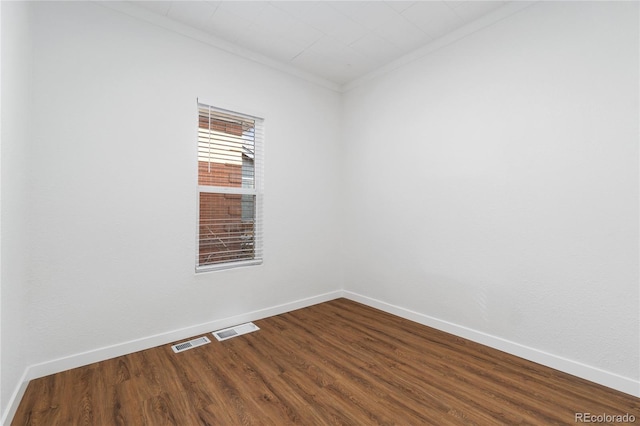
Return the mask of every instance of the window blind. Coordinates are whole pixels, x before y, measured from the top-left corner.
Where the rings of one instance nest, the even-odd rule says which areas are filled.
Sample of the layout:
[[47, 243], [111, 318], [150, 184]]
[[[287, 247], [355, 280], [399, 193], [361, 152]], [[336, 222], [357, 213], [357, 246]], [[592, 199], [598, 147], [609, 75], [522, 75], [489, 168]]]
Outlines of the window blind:
[[199, 198], [197, 271], [201, 271], [261, 263], [262, 259], [262, 176], [263, 119], [217, 108], [198, 102], [198, 190]]

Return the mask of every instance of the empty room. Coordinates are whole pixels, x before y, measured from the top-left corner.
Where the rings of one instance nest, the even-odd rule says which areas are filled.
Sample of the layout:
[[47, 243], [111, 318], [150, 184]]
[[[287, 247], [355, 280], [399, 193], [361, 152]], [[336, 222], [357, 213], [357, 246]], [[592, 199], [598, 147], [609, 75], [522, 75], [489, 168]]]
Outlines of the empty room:
[[3, 425], [453, 424], [640, 424], [640, 255], [639, 242], [640, 4], [628, 1], [0, 1], [0, 411]]

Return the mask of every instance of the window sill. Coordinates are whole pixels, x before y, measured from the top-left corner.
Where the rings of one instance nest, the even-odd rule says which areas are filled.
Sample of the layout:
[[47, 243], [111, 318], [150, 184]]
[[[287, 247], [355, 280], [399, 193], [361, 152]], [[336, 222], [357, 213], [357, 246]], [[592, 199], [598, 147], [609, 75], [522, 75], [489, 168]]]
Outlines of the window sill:
[[263, 263], [263, 259], [255, 259], [251, 260], [233, 262], [231, 262], [202, 266], [196, 266], [196, 274], [232, 269], [243, 267], [259, 265]]

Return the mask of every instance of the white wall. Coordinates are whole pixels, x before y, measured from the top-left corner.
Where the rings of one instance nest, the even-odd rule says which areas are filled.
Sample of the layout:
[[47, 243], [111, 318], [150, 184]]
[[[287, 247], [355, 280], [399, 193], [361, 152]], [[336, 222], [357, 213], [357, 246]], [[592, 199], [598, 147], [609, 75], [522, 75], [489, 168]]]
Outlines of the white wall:
[[[133, 341], [276, 306], [341, 289], [432, 318], [638, 381], [638, 96], [638, 11], [635, 3], [542, 3], [341, 95], [89, 2], [2, 3], [2, 383], [0, 407], [4, 410], [26, 367], [115, 345], [116, 351]], [[195, 276], [195, 97], [219, 100], [218, 104], [266, 117], [265, 265]]]
[[[87, 2], [44, 2], [33, 5], [33, 138], [29, 154], [31, 205], [26, 213], [33, 240], [28, 253], [33, 277], [28, 286], [26, 299], [29, 341], [25, 343], [26, 361], [29, 365], [234, 316], [340, 289], [339, 255], [334, 248], [339, 235], [337, 213], [331, 208], [338, 177], [326, 170], [339, 149], [339, 94], [138, 20], [111, 9]], [[196, 167], [196, 97], [205, 97], [221, 106], [264, 116], [266, 128], [265, 213], [265, 263], [261, 266], [195, 275]]]
[[348, 215], [345, 242], [347, 265], [345, 290], [435, 319], [521, 346], [639, 382], [638, 189], [638, 4], [634, 2], [541, 2], [506, 19], [350, 91], [345, 97], [344, 140], [348, 165], [346, 208]]
[[27, 185], [28, 154], [29, 126], [28, 113], [30, 93], [30, 55], [29, 10], [26, 3], [1, 2], [1, 77], [0, 86], [1, 100], [0, 131], [1, 165], [0, 188], [1, 208], [0, 212], [1, 234], [0, 284], [1, 302], [0, 357], [2, 361], [0, 391], [0, 413], [6, 407], [27, 366], [23, 344], [26, 329], [24, 319], [24, 292], [28, 282], [27, 258], [28, 224], [26, 219], [28, 192]]

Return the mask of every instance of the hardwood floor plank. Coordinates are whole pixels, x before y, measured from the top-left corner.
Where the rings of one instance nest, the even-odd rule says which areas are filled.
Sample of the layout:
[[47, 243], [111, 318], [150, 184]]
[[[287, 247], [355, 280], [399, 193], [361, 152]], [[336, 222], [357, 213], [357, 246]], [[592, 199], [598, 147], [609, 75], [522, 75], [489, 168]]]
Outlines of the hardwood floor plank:
[[[409, 335], [413, 341], [408, 343], [397, 338], [386, 336], [387, 342], [376, 340], [365, 334], [365, 338], [360, 341], [374, 341], [385, 345], [385, 350], [394, 352], [394, 360], [391, 364], [393, 371], [389, 371], [388, 377], [394, 377], [397, 381], [399, 373], [403, 372], [402, 367], [412, 364], [416, 361], [414, 356], [406, 349], [399, 350], [399, 348], [412, 344], [421, 343], [416, 341], [415, 336]], [[337, 347], [331, 347], [334, 357], [338, 354], [342, 355], [334, 366], [340, 370], [347, 372], [357, 371], [363, 368], [367, 368], [368, 364], [362, 362], [366, 354], [362, 351], [354, 356], [353, 351], [344, 351]], [[466, 400], [468, 413], [475, 418], [484, 418], [487, 422], [492, 418], [505, 416], [504, 412], [488, 414], [478, 401], [479, 395], [475, 392], [470, 395], [459, 392], [455, 396], [455, 401]], [[436, 371], [439, 375], [450, 367], [446, 365], [427, 365], [423, 368], [409, 367], [406, 378], [419, 378], [417, 383], [424, 384], [425, 379], [429, 378], [428, 382], [438, 383], [439, 377], [429, 376], [429, 371]], [[415, 402], [424, 406], [431, 402], [424, 398], [414, 399], [422, 394], [418, 387], [414, 385], [413, 392], [409, 393], [404, 388], [403, 399], [408, 395], [412, 395]], [[360, 376], [353, 376], [348, 378], [354, 382], [361, 382], [365, 380]], [[383, 383], [385, 376], [376, 376], [377, 382]], [[371, 357], [371, 363], [379, 363], [380, 359], [376, 357]], [[324, 346], [330, 346], [333, 338], [328, 341], [323, 341]], [[446, 394], [440, 393], [439, 398], [442, 400], [446, 399]], [[334, 336], [340, 341], [342, 336], [339, 334]], [[397, 394], [397, 389], [391, 389], [392, 393]], [[347, 333], [354, 335], [353, 330], [348, 330]], [[458, 415], [464, 417], [465, 413], [458, 412]], [[448, 373], [449, 379], [455, 378]], [[354, 342], [349, 346], [353, 350]], [[431, 416], [435, 415], [432, 409]], [[385, 337], [383, 334], [377, 337]], [[395, 340], [390, 344], [389, 340]], [[323, 340], [322, 336], [317, 339]], [[396, 403], [402, 405], [401, 401]], [[305, 330], [308, 334], [310, 330]]]
[[[388, 320], [380, 328], [385, 331], [389, 322], [401, 323], [417, 335], [428, 329], [430, 336], [424, 336], [431, 344], [421, 346], [425, 349], [416, 355], [414, 350], [413, 357], [429, 354], [442, 360], [443, 364], [433, 366], [446, 371], [458, 365], [470, 370], [477, 377], [485, 376], [489, 387], [494, 382], [509, 392], [502, 396], [510, 397], [512, 393], [519, 393], [525, 400], [530, 397], [532, 391], [540, 390], [535, 396], [536, 402], [544, 402], [536, 411], [552, 405], [559, 398], [565, 398], [568, 391], [584, 401], [591, 410], [610, 412], [616, 407], [602, 403], [607, 399], [585, 386], [589, 382], [536, 364], [463, 339], [452, 339], [446, 333], [438, 332], [433, 333], [429, 328], [422, 328], [414, 323], [386, 314]], [[616, 395], [623, 396], [624, 401], [628, 401], [627, 395], [600, 386], [599, 389], [605, 389], [610, 397], [615, 399]], [[410, 347], [419, 348], [421, 343], [416, 341]], [[629, 408], [634, 411], [639, 409], [637, 403]], [[522, 403], [518, 400], [518, 406], [522, 408]], [[526, 387], [521, 386], [523, 382], [527, 383]], [[396, 329], [390, 330], [396, 335]], [[390, 345], [388, 349], [396, 349]], [[359, 321], [351, 322], [357, 325]], [[476, 367], [482, 364], [482, 368]]]
[[28, 386], [11, 425], [367, 425], [371, 424], [390, 425], [536, 425], [573, 424], [576, 412], [622, 415], [628, 413], [640, 421], [640, 399], [345, 299], [339, 299], [255, 322], [261, 330], [222, 342], [217, 341], [177, 354], [166, 345], [34, 380]]

